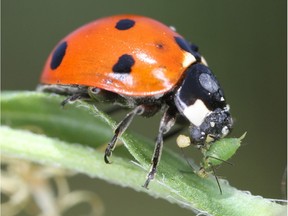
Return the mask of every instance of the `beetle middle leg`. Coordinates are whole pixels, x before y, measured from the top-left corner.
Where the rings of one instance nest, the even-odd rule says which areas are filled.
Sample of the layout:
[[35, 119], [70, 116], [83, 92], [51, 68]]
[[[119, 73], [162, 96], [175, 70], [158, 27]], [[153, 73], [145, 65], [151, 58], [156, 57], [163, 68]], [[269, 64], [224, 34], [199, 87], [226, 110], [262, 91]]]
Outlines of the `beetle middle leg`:
[[139, 105], [126, 115], [126, 116], [118, 125], [115, 131], [114, 130], [114, 135], [110, 142], [109, 143], [105, 151], [104, 160], [106, 163], [110, 163], [108, 159], [109, 156], [111, 156], [112, 152], [115, 147], [116, 142], [119, 137], [120, 136], [122, 135], [131, 123], [133, 119], [136, 115], [141, 115], [143, 114], [145, 110], [145, 106], [143, 105]]

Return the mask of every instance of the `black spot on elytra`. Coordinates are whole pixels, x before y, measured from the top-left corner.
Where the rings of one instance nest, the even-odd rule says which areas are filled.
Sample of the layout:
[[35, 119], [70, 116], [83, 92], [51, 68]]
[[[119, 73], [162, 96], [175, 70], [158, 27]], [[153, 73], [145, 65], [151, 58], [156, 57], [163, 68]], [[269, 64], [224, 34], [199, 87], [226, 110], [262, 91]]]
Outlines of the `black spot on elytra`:
[[51, 69], [54, 70], [60, 65], [65, 55], [67, 47], [67, 42], [65, 41], [63, 42], [59, 45], [58, 46], [55, 50], [52, 56], [52, 59], [50, 65]]
[[174, 37], [176, 42], [181, 49], [192, 54], [196, 59], [199, 63], [201, 60], [201, 56], [198, 52], [198, 47], [196, 45], [192, 44], [191, 44], [184, 39], [180, 37]]
[[135, 62], [134, 58], [130, 55], [126, 54], [123, 54], [123, 55], [119, 57], [118, 62], [113, 66], [112, 71], [115, 73], [130, 73], [132, 69], [132, 67], [135, 63]]
[[135, 25], [135, 21], [130, 19], [123, 19], [119, 21], [118, 21], [115, 27], [116, 29], [121, 30], [127, 30], [131, 28]]
[[187, 52], [190, 52], [191, 54], [192, 50], [189, 43], [184, 39], [180, 37], [174, 37], [176, 42], [180, 48]]
[[190, 44], [191, 49], [196, 52], [200, 51], [199, 50], [199, 47], [198, 46], [194, 44]]

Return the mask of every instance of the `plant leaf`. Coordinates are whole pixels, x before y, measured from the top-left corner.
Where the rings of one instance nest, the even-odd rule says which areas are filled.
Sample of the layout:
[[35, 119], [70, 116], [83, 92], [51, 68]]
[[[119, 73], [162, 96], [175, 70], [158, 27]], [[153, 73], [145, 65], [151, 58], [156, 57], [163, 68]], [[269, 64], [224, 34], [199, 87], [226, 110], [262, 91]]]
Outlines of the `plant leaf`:
[[[109, 117], [98, 110], [91, 104], [80, 101], [61, 109], [59, 105], [63, 98], [57, 95], [29, 92], [4, 92], [1, 98], [1, 106], [2, 110], [1, 123], [8, 126], [2, 126], [0, 130], [1, 140], [1, 153], [10, 156], [23, 158], [48, 165], [55, 165], [70, 169], [120, 185], [130, 187], [138, 191], [142, 191], [156, 197], [162, 198], [190, 209], [197, 212], [206, 212], [212, 215], [279, 215], [285, 213], [287, 207], [280, 205], [258, 196], [254, 196], [231, 187], [227, 181], [219, 179], [224, 194], [220, 194], [216, 183], [213, 177], [207, 178], [202, 178], [195, 174], [182, 172], [191, 169], [182, 157], [166, 149], [163, 152], [156, 179], [150, 183], [149, 191], [141, 187], [149, 168], [154, 146], [153, 142], [138, 135], [133, 135], [126, 133], [120, 138], [134, 159], [131, 162], [131, 156], [124, 150], [115, 149], [112, 158], [113, 164], [108, 165], [103, 162], [103, 145], [109, 141], [112, 136], [112, 129], [116, 124]], [[23, 129], [31, 130], [41, 134], [36, 134]]]

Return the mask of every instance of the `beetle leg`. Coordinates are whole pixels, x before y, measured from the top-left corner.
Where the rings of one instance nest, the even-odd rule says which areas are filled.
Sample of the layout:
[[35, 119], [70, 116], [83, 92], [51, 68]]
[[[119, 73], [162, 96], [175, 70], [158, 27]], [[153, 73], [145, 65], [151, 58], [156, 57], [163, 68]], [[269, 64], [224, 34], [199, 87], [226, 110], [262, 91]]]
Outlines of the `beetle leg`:
[[169, 139], [175, 135], [178, 134], [184, 130], [189, 124], [189, 122], [184, 117], [180, 115], [179, 117], [178, 115], [175, 123], [178, 127], [174, 128], [165, 134], [164, 133], [163, 138], [164, 142], [168, 139]]
[[146, 180], [143, 186], [144, 188], [148, 189], [148, 186], [151, 180], [153, 180], [157, 171], [157, 166], [159, 163], [162, 151], [163, 145], [163, 135], [167, 133], [175, 123], [176, 119], [176, 113], [175, 109], [172, 109], [169, 107], [164, 114], [162, 118], [160, 123], [159, 130], [157, 137], [154, 151], [152, 159], [152, 164]]
[[163, 139], [165, 142], [168, 138], [169, 139], [177, 134], [179, 134], [185, 127], [186, 126], [183, 125], [179, 126], [180, 127], [174, 129], [170, 131], [165, 134], [163, 134]]
[[108, 159], [111, 155], [113, 150], [115, 147], [116, 142], [119, 136], [120, 136], [123, 134], [130, 124], [135, 116], [135, 115], [139, 115], [143, 114], [145, 110], [145, 106], [143, 105], [139, 105], [126, 115], [126, 116], [118, 125], [114, 133], [114, 135], [110, 142], [109, 143], [105, 151], [104, 160], [106, 163], [110, 163]]
[[82, 93], [76, 93], [72, 95], [67, 97], [66, 99], [61, 102], [61, 106], [63, 107], [68, 103], [72, 103], [76, 101], [76, 100], [83, 99], [90, 99], [90, 96], [88, 94]]

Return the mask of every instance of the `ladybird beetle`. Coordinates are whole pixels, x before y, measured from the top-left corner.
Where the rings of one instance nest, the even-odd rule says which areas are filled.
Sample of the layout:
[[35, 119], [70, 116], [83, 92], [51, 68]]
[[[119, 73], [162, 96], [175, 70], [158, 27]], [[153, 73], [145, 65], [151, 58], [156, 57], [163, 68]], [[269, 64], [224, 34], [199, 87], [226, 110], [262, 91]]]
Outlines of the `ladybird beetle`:
[[[203, 57], [199, 54], [198, 47], [188, 42], [172, 28], [150, 18], [136, 15], [117, 15], [96, 20], [81, 27], [70, 34], [60, 41], [49, 56], [43, 71], [38, 89], [45, 92], [52, 92], [68, 96], [62, 104], [80, 99], [90, 99], [94, 101], [117, 104], [131, 109], [124, 119], [119, 123], [110, 142], [105, 150], [104, 161], [109, 164], [108, 156], [111, 156], [117, 140], [130, 124], [136, 115], [149, 117], [160, 111], [164, 113], [161, 120], [151, 164], [151, 168], [143, 186], [147, 189], [149, 182], [155, 177], [163, 146], [163, 136], [167, 134], [178, 119], [184, 119], [190, 126], [190, 142], [200, 148], [205, 146], [205, 142], [217, 140], [225, 136], [232, 130], [232, 118], [222, 90], [217, 80], [207, 65]], [[183, 127], [187, 124], [182, 122]]]

